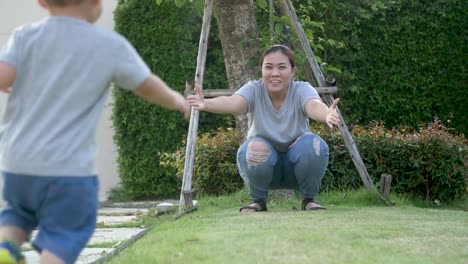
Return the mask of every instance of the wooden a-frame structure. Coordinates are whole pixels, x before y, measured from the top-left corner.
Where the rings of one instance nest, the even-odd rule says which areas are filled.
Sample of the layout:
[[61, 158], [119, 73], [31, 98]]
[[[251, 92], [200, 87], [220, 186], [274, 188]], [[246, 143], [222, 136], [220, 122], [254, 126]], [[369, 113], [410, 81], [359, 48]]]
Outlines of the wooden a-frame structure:
[[[325, 103], [330, 106], [334, 100], [333, 94], [337, 92], [337, 87], [327, 83], [318, 63], [310, 46], [303, 29], [298, 19], [290, 0], [283, 0], [284, 7], [299, 38], [302, 48], [305, 53], [316, 82], [320, 87], [315, 88]], [[192, 211], [197, 208], [193, 205], [192, 195], [192, 184], [193, 166], [195, 155], [196, 136], [198, 127], [199, 115], [199, 111], [192, 108], [189, 129], [187, 139], [185, 162], [183, 179], [180, 198], [179, 211], [179, 215]], [[374, 194], [387, 205], [393, 204], [376, 189], [362, 159], [346, 124], [337, 107], [340, 118], [340, 125], [338, 126], [344, 140], [345, 144], [365, 186], [370, 192]], [[205, 0], [204, 14], [197, 58], [197, 64], [195, 76], [195, 82], [199, 84], [201, 89], [203, 88], [203, 76], [206, 57], [208, 40], [214, 0]], [[213, 97], [232, 94], [236, 91], [232, 89], [201, 90], [206, 97]], [[308, 79], [309, 82], [314, 83], [313, 80]], [[388, 178], [383, 180], [388, 183]], [[388, 185], [384, 187], [388, 190]]]

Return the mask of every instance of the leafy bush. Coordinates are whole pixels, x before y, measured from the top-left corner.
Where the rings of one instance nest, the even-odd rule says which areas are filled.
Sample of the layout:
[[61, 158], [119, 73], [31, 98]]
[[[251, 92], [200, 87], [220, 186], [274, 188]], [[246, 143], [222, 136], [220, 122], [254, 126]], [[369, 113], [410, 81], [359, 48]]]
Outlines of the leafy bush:
[[[239, 142], [234, 129], [224, 129], [220, 128], [215, 131], [202, 134], [198, 137], [196, 145], [196, 155], [195, 155], [192, 180], [192, 191], [205, 194], [214, 195], [228, 194], [239, 190], [243, 187], [243, 182], [237, 171], [236, 160], [237, 150], [239, 146]], [[161, 156], [161, 166], [167, 170], [171, 170], [176, 174], [178, 178], [182, 179], [184, 173], [185, 149], [183, 150], [178, 150], [174, 153], [163, 153]]]
[[[360, 126], [354, 126], [352, 131], [353, 137], [369, 173], [374, 182], [379, 182], [381, 174], [392, 174], [392, 192], [403, 193], [413, 195], [417, 197], [432, 201], [436, 199], [445, 201], [463, 197], [468, 193], [468, 149], [467, 140], [462, 136], [456, 136], [452, 134], [441, 123], [437, 118], [435, 121], [419, 128], [417, 131], [407, 128], [387, 130], [382, 123], [373, 123], [366, 129]], [[348, 154], [339, 132], [335, 132], [330, 135], [324, 134], [323, 136], [330, 146], [330, 164], [323, 185], [325, 189], [339, 189], [352, 188], [357, 189], [361, 184], [360, 178]]]
[[[467, 140], [462, 136], [455, 136], [447, 131], [438, 119], [416, 131], [406, 128], [387, 130], [382, 123], [373, 123], [367, 128], [359, 126], [353, 127], [352, 133], [361, 156], [374, 183], [378, 183], [382, 174], [392, 174], [392, 192], [412, 195], [421, 199], [447, 201], [465, 196], [468, 192], [468, 149]], [[233, 130], [219, 129], [213, 133], [203, 133], [197, 143], [194, 167], [193, 182], [194, 190], [207, 194], [217, 195], [231, 192], [242, 188], [243, 184], [236, 167], [236, 156], [238, 144]], [[329, 146], [330, 150], [330, 163], [322, 184], [322, 191], [358, 189], [362, 187], [362, 182], [345, 146], [343, 139], [339, 131], [330, 132], [323, 126], [313, 126], [313, 131], [322, 136]], [[161, 163], [167, 170], [172, 170], [180, 179], [183, 175], [184, 161], [184, 151], [179, 150], [174, 153], [164, 153]]]

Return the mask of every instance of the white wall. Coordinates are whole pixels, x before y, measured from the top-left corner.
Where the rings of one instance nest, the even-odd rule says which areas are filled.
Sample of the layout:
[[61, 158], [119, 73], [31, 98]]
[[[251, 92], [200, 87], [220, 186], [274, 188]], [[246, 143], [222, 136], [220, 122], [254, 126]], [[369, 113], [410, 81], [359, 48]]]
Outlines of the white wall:
[[[112, 126], [110, 118], [112, 111], [112, 96], [109, 96], [98, 126], [97, 135], [97, 140], [99, 147], [97, 159], [97, 167], [101, 181], [100, 200], [106, 200], [106, 194], [114, 187], [118, 184], [119, 180], [116, 162], [117, 157], [116, 148], [113, 139], [114, 132]], [[10, 34], [14, 28], [20, 25], [33, 22], [47, 16], [47, 12], [41, 8], [35, 0], [0, 0], [0, 47], [6, 42]], [[104, 8], [103, 13], [96, 25], [110, 30], [114, 29], [113, 12], [117, 4], [117, 0], [103, 0]], [[3, 117], [7, 97], [8, 96], [0, 91], [0, 121]], [[2, 188], [2, 181], [0, 181], [0, 195]]]

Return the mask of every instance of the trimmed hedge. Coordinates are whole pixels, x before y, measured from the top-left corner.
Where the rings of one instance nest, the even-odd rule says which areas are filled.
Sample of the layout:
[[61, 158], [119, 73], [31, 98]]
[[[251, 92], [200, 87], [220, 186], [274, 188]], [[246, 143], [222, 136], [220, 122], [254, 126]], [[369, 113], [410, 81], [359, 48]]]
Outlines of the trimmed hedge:
[[[159, 151], [171, 151], [181, 146], [182, 140], [187, 137], [188, 123], [180, 113], [168, 110], [156, 105], [151, 104], [122, 89], [114, 89], [113, 94], [115, 101], [113, 117], [113, 122], [115, 130], [115, 139], [118, 149], [118, 165], [119, 173], [124, 190], [133, 198], [142, 198], [160, 196], [172, 196], [178, 193], [180, 183], [171, 172], [159, 167]], [[201, 12], [190, 5], [178, 7], [171, 1], [165, 2], [158, 6], [154, 0], [121, 0], [115, 12], [116, 31], [123, 35], [133, 44], [150, 68], [170, 86], [182, 93], [185, 89], [185, 80], [194, 78], [202, 16]], [[204, 87], [227, 87], [221, 49], [216, 30], [213, 30], [210, 36], [210, 45], [206, 63]], [[229, 117], [202, 113], [200, 119], [200, 129], [211, 129], [223, 123], [229, 123]], [[215, 23], [213, 28], [217, 28]]]
[[419, 0], [410, 1], [404, 0], [387, 1], [383, 0], [368, 0], [350, 1], [328, 0], [322, 1], [310, 0], [294, 2], [298, 6], [307, 3], [311, 6], [309, 16], [316, 20], [324, 23], [324, 31], [316, 31], [317, 39], [332, 39], [344, 44], [344, 48], [322, 41], [324, 49], [317, 52], [326, 62], [342, 70], [342, 74], [336, 73], [340, 96], [344, 99], [341, 103], [342, 113], [349, 122], [366, 125], [374, 121], [383, 121], [388, 128], [404, 125], [416, 128], [422, 123], [428, 123], [437, 117], [446, 125], [465, 135], [468, 131], [468, 112], [466, 67], [468, 44], [466, 38], [468, 31], [468, 22], [466, 18], [468, 7], [468, 1], [444, 0], [431, 1]]

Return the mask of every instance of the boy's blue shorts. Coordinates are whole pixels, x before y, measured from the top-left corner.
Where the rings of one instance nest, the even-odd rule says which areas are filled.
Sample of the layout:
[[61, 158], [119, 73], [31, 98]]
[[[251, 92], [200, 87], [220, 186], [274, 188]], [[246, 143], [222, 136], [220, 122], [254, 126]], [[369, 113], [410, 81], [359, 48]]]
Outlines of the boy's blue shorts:
[[0, 214], [0, 226], [13, 226], [21, 228], [30, 236], [32, 231], [37, 227], [39, 232], [32, 244], [39, 252], [46, 250], [59, 257], [67, 263], [74, 263], [94, 232], [96, 226], [98, 205], [98, 197], [99, 181], [96, 175], [84, 177], [52, 176], [43, 176], [25, 175], [3, 172], [4, 187], [3, 192], [4, 198], [7, 204]]

